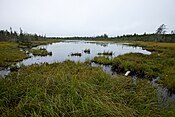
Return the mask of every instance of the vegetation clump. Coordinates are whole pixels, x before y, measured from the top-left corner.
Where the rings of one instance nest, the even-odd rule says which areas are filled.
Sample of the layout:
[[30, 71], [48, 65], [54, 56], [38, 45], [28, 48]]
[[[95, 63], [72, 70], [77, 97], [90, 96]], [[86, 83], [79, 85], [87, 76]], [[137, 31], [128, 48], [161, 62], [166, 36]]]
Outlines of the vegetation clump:
[[0, 45], [0, 67], [6, 67], [16, 63], [17, 62], [18, 62], [26, 58], [29, 58], [29, 54], [28, 56], [24, 51], [20, 51], [19, 47], [18, 49], [18, 44], [14, 42], [1, 42]]
[[97, 56], [93, 58], [95, 59], [91, 60], [92, 62], [106, 65], [111, 65], [112, 64], [112, 60], [108, 57], [104, 56], [99, 56], [97, 57]]
[[86, 49], [85, 48], [84, 53], [90, 54], [90, 49]]
[[77, 56], [81, 57], [82, 55], [83, 54], [76, 52], [78, 53], [71, 53], [71, 56]]
[[98, 55], [99, 55], [112, 56], [113, 54], [113, 52], [105, 51], [101, 53], [98, 53]]
[[48, 52], [45, 48], [41, 48], [39, 49], [32, 49], [31, 52], [34, 56], [43, 56], [52, 55], [52, 52]]
[[13, 72], [5, 78], [1, 79], [0, 86], [0, 112], [1, 116], [124, 116], [128, 117], [141, 116], [149, 116], [153, 117], [162, 116], [173, 116], [175, 112], [173, 107], [171, 107], [167, 110], [159, 107], [158, 102], [156, 91], [146, 80], [138, 80], [137, 84], [133, 83], [132, 79], [120, 76], [113, 78], [109, 75], [105, 74], [100, 68], [90, 67], [92, 66], [82, 63], [77, 63], [70, 61], [66, 61], [62, 63], [45, 64], [39, 65], [32, 65], [28, 67], [23, 67], [17, 72]]

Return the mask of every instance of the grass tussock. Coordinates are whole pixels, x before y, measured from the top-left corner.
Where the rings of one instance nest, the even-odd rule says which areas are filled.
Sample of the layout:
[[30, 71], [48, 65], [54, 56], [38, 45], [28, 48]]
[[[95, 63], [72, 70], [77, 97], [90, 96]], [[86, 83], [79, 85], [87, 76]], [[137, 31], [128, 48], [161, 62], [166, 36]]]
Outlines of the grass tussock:
[[81, 57], [82, 55], [82, 54], [77, 52], [75, 53], [71, 53], [71, 56], [77, 56]]
[[105, 51], [101, 53], [98, 53], [98, 55], [111, 56], [113, 55], [113, 52]]
[[108, 57], [104, 56], [96, 56], [96, 58], [95, 56], [93, 60], [91, 60], [92, 62], [106, 65], [111, 65], [112, 64], [112, 60]]
[[136, 85], [130, 78], [125, 78], [121, 76], [114, 78], [104, 73], [101, 69], [92, 67], [83, 63], [75, 63], [70, 61], [66, 61], [61, 63], [34, 65], [27, 67], [21, 68], [18, 72], [14, 72], [5, 78], [1, 79], [0, 86], [0, 115], [5, 117], [6, 116], [123, 116], [127, 117], [142, 116], [150, 116], [154, 117], [166, 115], [167, 116], [172, 116], [175, 112], [171, 108], [167, 110], [159, 108], [155, 89], [145, 80], [138, 80]]
[[43, 56], [52, 55], [52, 52], [48, 52], [45, 48], [41, 48], [39, 49], [32, 49], [31, 52], [34, 56]]
[[85, 48], [84, 53], [89, 54], [90, 54], [90, 49], [86, 49]]

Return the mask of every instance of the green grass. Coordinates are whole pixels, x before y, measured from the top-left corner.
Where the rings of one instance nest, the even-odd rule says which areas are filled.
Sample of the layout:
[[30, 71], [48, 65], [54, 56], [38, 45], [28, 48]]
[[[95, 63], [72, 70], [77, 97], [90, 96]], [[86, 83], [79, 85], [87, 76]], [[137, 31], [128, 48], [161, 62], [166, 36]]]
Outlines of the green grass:
[[9, 42], [1, 42], [0, 45], [0, 67], [6, 67], [16, 63], [17, 62], [18, 62], [24, 59], [30, 57], [24, 52], [19, 50], [18, 45], [17, 43]]
[[96, 58], [95, 56], [93, 60], [91, 60], [92, 62], [106, 65], [111, 65], [112, 64], [112, 60], [109, 58], [105, 56], [96, 56]]
[[53, 44], [52, 43], [63, 41], [61, 40], [56, 39], [54, 40], [50, 40], [36, 41], [27, 42], [25, 43], [19, 42], [18, 45], [19, 48], [30, 48], [35, 47], [41, 45]]
[[158, 103], [156, 91], [146, 80], [138, 80], [136, 85], [130, 78], [127, 78], [120, 76], [113, 78], [109, 75], [105, 74], [100, 68], [90, 67], [92, 66], [82, 63], [75, 63], [70, 61], [66, 61], [62, 63], [35, 65], [21, 68], [18, 72], [14, 72], [5, 78], [1, 79], [0, 84], [0, 115], [4, 117], [9, 116], [101, 116], [122, 116], [126, 117], [143, 116], [159, 117], [160, 116], [173, 116], [175, 113], [175, 111], [173, 107], [167, 110], [163, 108], [159, 108]]
[[41, 48], [39, 49], [32, 49], [31, 52], [34, 56], [43, 56], [52, 55], [52, 52], [48, 52], [45, 48]]
[[[24, 59], [29, 58], [29, 54], [28, 56], [25, 52], [21, 51], [20, 52], [20, 48], [30, 48], [36, 46], [50, 44], [55, 42], [59, 42], [62, 40], [49, 40], [45, 41], [33, 41], [30, 43], [19, 43], [21, 44], [14, 42], [0, 42], [0, 67], [7, 67], [12, 65]], [[42, 50], [40, 51], [41, 50], [36, 51], [34, 50], [30, 50], [36, 55], [49, 55], [47, 54], [51, 55], [51, 53], [49, 52], [44, 51], [46, 50]]]
[[101, 57], [95, 57], [93, 61], [94, 61], [97, 63], [103, 64], [107, 64], [109, 63], [113, 65], [113, 70], [114, 70], [120, 73], [124, 73], [129, 70], [133, 74], [135, 74], [142, 78], [144, 77], [150, 79], [155, 78], [158, 76], [162, 77], [161, 78], [160, 84], [161, 83], [168, 87], [169, 89], [174, 90], [175, 90], [175, 43], [165, 43], [145, 42], [133, 42], [133, 43], [129, 45], [136, 46], [141, 46], [145, 49], [150, 51], [153, 53], [150, 55], [146, 55], [138, 53], [130, 53], [122, 55], [119, 56], [112, 59], [107, 58], [103, 56]]
[[41, 45], [45, 45], [55, 43], [57, 42], [61, 42], [63, 40], [55, 39], [49, 39], [51, 40], [39, 41], [32, 41], [32, 47], [35, 47]]

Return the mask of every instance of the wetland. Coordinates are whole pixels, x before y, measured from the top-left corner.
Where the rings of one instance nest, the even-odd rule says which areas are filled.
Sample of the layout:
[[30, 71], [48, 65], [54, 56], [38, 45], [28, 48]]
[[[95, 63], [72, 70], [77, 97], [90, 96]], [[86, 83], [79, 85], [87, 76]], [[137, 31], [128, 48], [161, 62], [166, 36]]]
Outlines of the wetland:
[[[1, 64], [0, 72], [1, 76], [0, 87], [1, 91], [0, 98], [0, 114], [3, 116], [35, 116], [37, 115], [44, 116], [104, 116], [102, 115], [111, 116], [115, 115], [132, 116], [171, 116], [175, 115], [174, 104], [175, 95], [174, 97], [174, 62], [175, 58], [174, 49], [175, 43], [133, 42], [97, 41], [73, 40], [62, 41], [42, 44], [29, 48], [24, 47], [20, 48], [16, 43], [6, 42], [1, 43]], [[129, 70], [131, 72], [127, 77], [123, 75]]]

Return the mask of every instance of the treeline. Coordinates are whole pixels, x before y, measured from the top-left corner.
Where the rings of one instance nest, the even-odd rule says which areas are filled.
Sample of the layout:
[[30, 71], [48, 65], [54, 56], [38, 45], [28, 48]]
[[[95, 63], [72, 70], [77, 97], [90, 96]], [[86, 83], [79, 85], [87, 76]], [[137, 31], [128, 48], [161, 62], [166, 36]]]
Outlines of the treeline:
[[36, 35], [38, 34], [33, 34], [23, 33], [22, 29], [20, 27], [20, 31], [19, 35], [16, 31], [12, 31], [12, 28], [10, 28], [10, 31], [6, 30], [5, 31], [3, 30], [0, 31], [0, 41], [16, 41], [20, 43], [30, 43], [32, 41], [40, 41], [48, 39], [54, 39], [71, 40], [107, 40], [126, 41], [146, 41], [163, 42], [175, 42], [175, 30], [171, 31], [171, 34], [166, 34], [166, 29], [167, 29], [165, 24], [163, 24], [159, 26], [155, 33], [151, 34], [147, 34], [145, 33], [141, 35], [136, 34], [136, 33], [132, 35], [125, 35], [114, 37], [108, 37], [108, 35], [106, 34], [98, 36], [92, 37], [58, 37], [51, 37], [47, 38], [46, 36]]
[[136, 34], [132, 35], [127, 35], [119, 36], [111, 38], [109, 39], [116, 40], [122, 40], [120, 41], [124, 40], [125, 42], [125, 40], [130, 41], [128, 40], [135, 41], [144, 41], [159, 42], [175, 42], [175, 34], [147, 34], [139, 35]]
[[108, 35], [106, 34], [100, 36], [92, 37], [78, 37], [62, 38], [63, 39], [78, 40], [109, 40], [124, 41], [144, 41], [159, 42], [175, 42], [175, 30], [173, 30], [172, 29], [171, 34], [166, 34], [166, 29], [167, 29], [165, 24], [161, 24], [163, 25], [160, 25], [157, 29], [155, 33], [151, 34], [147, 34], [145, 33], [141, 35], [136, 34], [136, 33], [132, 35], [133, 34], [129, 35], [125, 35], [114, 37], [108, 37]]
[[16, 33], [18, 32], [12, 30], [12, 28], [10, 28], [10, 31], [6, 30], [0, 30], [0, 41], [9, 41], [24, 42], [28, 42], [35, 41], [46, 40], [46, 36], [36, 35], [38, 34], [33, 34], [23, 33], [22, 29], [20, 27], [20, 33]]
[[69, 37], [60, 38], [58, 37], [53, 39], [71, 40], [112, 40], [116, 41], [114, 40], [119, 41], [144, 41], [159, 42], [175, 42], [175, 34], [155, 34], [157, 33], [151, 34], [145, 34], [147, 33], [140, 35], [136, 34], [130, 35], [125, 35], [114, 37], [108, 37], [108, 36], [106, 37], [102, 36], [92, 37]]

